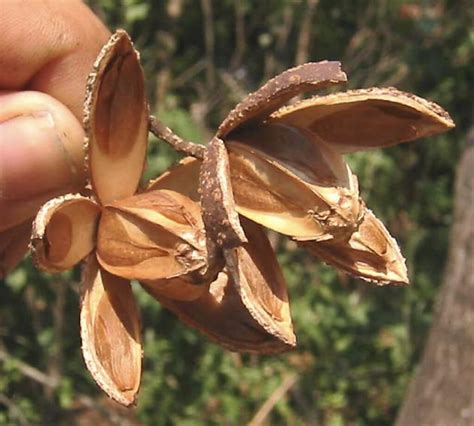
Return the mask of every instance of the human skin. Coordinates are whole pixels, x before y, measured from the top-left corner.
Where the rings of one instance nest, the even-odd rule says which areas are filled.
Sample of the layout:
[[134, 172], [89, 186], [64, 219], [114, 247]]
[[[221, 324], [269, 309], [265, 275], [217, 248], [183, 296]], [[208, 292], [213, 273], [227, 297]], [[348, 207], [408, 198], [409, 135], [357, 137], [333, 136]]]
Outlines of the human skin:
[[82, 107], [87, 76], [98, 52], [110, 35], [108, 30], [84, 3], [78, 0], [4, 0], [1, 7], [0, 26], [2, 33], [0, 40], [0, 233], [31, 218], [46, 199], [73, 189], [79, 190], [83, 181], [82, 132]]

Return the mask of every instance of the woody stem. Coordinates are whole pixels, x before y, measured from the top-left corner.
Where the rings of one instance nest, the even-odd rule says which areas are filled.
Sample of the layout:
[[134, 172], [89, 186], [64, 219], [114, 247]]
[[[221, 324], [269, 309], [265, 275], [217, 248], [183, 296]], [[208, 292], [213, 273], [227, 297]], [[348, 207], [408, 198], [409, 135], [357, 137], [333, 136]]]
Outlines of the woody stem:
[[149, 116], [149, 130], [158, 138], [162, 140], [174, 148], [176, 151], [181, 152], [199, 159], [203, 159], [205, 151], [205, 146], [194, 143], [190, 141], [187, 141], [181, 138], [154, 116]]

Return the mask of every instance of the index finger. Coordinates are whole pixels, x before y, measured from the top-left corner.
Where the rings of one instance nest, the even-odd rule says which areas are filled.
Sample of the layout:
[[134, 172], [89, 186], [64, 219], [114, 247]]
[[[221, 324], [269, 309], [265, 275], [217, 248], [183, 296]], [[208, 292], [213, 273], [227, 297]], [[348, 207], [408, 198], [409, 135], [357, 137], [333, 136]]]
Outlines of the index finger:
[[2, 3], [2, 11], [0, 15], [0, 26], [2, 33], [0, 40], [0, 89], [19, 90], [27, 89], [44, 92], [52, 96], [68, 107], [78, 119], [82, 120], [82, 108], [86, 79], [97, 54], [109, 36], [109, 31], [83, 2], [76, 0], [29, 0], [11, 0]]

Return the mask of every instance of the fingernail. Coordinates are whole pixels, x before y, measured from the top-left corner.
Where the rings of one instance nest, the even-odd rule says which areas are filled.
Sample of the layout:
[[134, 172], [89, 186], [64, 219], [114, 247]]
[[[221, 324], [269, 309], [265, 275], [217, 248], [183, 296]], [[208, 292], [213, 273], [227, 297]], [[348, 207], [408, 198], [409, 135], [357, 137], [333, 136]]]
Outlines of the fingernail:
[[65, 149], [63, 140], [66, 135], [58, 133], [53, 116], [48, 110], [43, 111], [35, 111], [24, 115], [20, 115], [0, 123], [0, 198], [14, 200], [25, 200], [31, 197], [69, 186], [74, 178], [74, 165], [68, 159], [68, 154]]

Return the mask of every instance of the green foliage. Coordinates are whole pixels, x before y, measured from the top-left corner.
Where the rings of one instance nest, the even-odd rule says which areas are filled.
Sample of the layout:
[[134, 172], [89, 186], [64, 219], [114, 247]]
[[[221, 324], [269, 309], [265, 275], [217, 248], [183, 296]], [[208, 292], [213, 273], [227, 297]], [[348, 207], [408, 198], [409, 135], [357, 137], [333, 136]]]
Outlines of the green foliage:
[[[352, 87], [393, 84], [441, 103], [452, 113], [458, 128], [449, 134], [386, 150], [351, 155], [349, 162], [359, 177], [362, 194], [377, 215], [382, 218], [401, 245], [408, 262], [412, 284], [409, 288], [379, 288], [347, 277], [318, 262], [286, 240], [278, 236], [278, 255], [288, 281], [294, 323], [300, 346], [290, 354], [268, 357], [244, 356], [226, 352], [183, 325], [140, 289], [135, 290], [142, 312], [145, 358], [143, 385], [135, 415], [147, 425], [230, 425], [247, 423], [271, 395], [287, 380], [296, 380], [267, 416], [267, 424], [307, 424], [315, 420], [324, 425], [392, 425], [411, 373], [420, 354], [431, 319], [432, 305], [442, 276], [451, 216], [454, 170], [472, 110], [472, 96], [474, 36], [470, 22], [474, 10], [468, 2], [443, 0], [436, 2], [414, 1], [320, 0], [313, 18], [307, 56], [309, 60], [342, 59]], [[267, 78], [293, 65], [308, 2], [301, 0], [273, 0], [269, 2], [213, 1], [214, 52], [206, 53], [204, 20], [199, 1], [181, 0], [145, 2], [140, 0], [96, 0], [88, 2], [111, 28], [122, 27], [129, 31], [142, 55], [152, 105], [163, 121], [185, 138], [204, 143], [233, 104]], [[98, 390], [88, 375], [81, 357], [78, 324], [78, 270], [58, 276], [37, 273], [27, 260], [1, 284], [0, 348], [13, 356], [0, 366], [0, 425], [18, 424], [26, 419], [32, 423], [55, 424], [66, 420], [82, 396], [90, 396], [101, 404]], [[180, 157], [154, 138], [150, 143], [147, 179], [158, 175]], [[27, 376], [13, 357], [60, 381], [51, 389]], [[239, 39], [237, 14], [243, 15], [244, 39]]]

